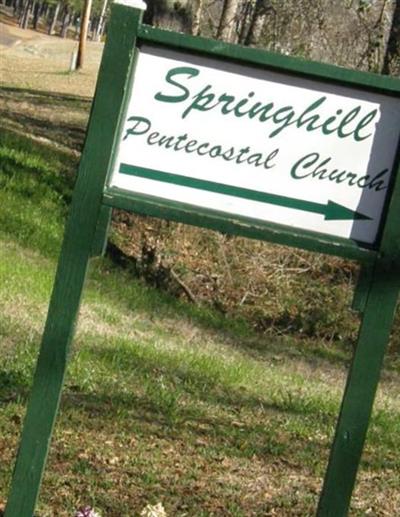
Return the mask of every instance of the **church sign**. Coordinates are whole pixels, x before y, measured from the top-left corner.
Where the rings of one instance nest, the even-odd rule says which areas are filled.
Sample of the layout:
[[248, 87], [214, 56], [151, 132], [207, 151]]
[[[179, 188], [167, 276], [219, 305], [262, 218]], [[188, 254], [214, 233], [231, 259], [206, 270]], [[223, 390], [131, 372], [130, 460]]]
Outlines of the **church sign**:
[[156, 29], [142, 24], [142, 12], [146, 5], [139, 0], [120, 0], [114, 2], [88, 130], [65, 234], [6, 509], [5, 517], [33, 517], [60, 399], [89, 259], [103, 250], [112, 207], [229, 233], [343, 257], [356, 261], [361, 271], [353, 302], [361, 317], [361, 323], [339, 415], [334, 440], [316, 514], [320, 517], [347, 515], [400, 289], [400, 80], [358, 72], [248, 48]]
[[368, 244], [375, 243], [390, 181], [400, 130], [400, 104], [397, 99], [338, 85], [222, 61], [155, 46], [144, 45], [138, 55], [132, 92], [128, 102], [114, 169], [110, 182], [110, 187], [225, 213], [353, 239]]

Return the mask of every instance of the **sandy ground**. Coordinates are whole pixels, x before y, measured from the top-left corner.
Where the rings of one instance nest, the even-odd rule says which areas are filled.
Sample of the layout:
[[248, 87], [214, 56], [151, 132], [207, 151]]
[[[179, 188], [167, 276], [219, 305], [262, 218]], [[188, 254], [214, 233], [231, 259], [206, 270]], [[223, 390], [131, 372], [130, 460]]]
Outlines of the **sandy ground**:
[[32, 30], [24, 30], [17, 27], [3, 12], [0, 19], [0, 86], [16, 87], [31, 90], [35, 90], [91, 97], [94, 92], [98, 69], [104, 44], [88, 41], [83, 71], [75, 72], [70, 72], [70, 65], [73, 52], [77, 50], [78, 41], [70, 39], [63, 39], [57, 36], [51, 36]]

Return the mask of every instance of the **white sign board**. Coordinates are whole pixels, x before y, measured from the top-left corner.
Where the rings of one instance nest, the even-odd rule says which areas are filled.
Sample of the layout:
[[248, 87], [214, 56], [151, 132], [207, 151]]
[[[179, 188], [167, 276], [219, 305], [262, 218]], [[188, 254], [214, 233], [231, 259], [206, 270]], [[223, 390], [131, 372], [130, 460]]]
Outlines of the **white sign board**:
[[385, 95], [281, 73], [144, 45], [139, 54], [133, 87], [128, 104], [113, 171], [109, 183], [111, 187], [230, 214], [351, 239], [372, 244], [376, 238], [393, 167], [400, 130], [400, 101]]

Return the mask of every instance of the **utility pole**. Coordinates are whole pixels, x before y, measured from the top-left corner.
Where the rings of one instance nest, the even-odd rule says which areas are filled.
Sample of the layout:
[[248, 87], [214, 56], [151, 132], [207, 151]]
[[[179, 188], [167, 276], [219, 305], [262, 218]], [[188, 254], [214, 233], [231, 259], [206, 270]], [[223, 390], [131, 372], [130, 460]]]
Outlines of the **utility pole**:
[[85, 0], [84, 3], [81, 19], [80, 34], [78, 51], [77, 58], [76, 69], [79, 69], [83, 67], [84, 56], [85, 52], [89, 21], [92, 4], [92, 0]]

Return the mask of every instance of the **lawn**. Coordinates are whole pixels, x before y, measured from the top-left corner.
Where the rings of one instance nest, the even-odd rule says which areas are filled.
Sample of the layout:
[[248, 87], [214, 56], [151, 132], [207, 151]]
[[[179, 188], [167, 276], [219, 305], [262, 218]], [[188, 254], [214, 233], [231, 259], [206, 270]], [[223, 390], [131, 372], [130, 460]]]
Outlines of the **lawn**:
[[[314, 514], [351, 354], [350, 347], [314, 339], [256, 333], [244, 320], [229, 318], [211, 310], [183, 302], [151, 288], [107, 259], [95, 258], [91, 264], [59, 416], [37, 511], [37, 516], [71, 516], [77, 507], [90, 504], [104, 517], [136, 516], [148, 504], [162, 502], [169, 516], [305, 516]], [[0, 505], [5, 501], [45, 318], [74, 178], [77, 155], [62, 146], [57, 148], [50, 139], [26, 138], [14, 127], [0, 132], [0, 394]], [[400, 506], [400, 458], [398, 450], [400, 432], [399, 372], [397, 356], [391, 355], [386, 363], [353, 500], [351, 515], [394, 516]]]

